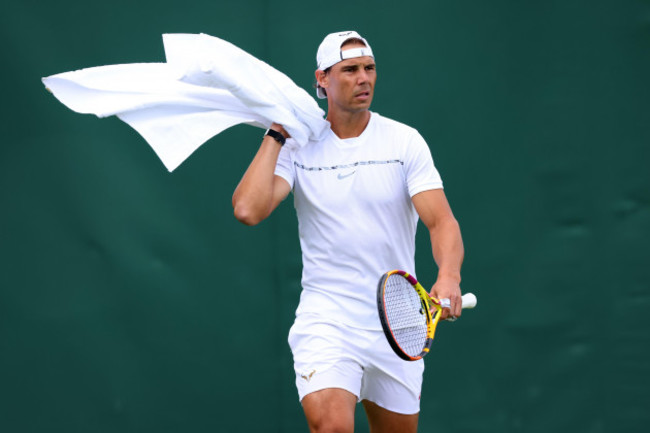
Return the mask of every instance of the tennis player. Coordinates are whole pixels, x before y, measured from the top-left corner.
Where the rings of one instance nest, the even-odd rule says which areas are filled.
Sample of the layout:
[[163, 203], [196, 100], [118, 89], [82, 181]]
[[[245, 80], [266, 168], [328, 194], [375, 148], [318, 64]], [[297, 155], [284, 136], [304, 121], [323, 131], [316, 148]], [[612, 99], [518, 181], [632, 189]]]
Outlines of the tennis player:
[[326, 35], [317, 52], [316, 91], [319, 98], [327, 98], [330, 129], [323, 138], [301, 147], [283, 145], [291, 139], [281, 125], [275, 123], [266, 134], [257, 153], [234, 192], [233, 201], [235, 217], [246, 225], [254, 225], [265, 219], [292, 191], [298, 218], [303, 264], [302, 291], [295, 321], [289, 333], [289, 343], [293, 354], [297, 388], [310, 430], [314, 432], [353, 432], [355, 406], [362, 401], [372, 433], [416, 432], [424, 367], [423, 361], [407, 362], [398, 358], [387, 343], [378, 317], [375, 294], [378, 281], [383, 273], [392, 269], [415, 270], [415, 236], [418, 217], [430, 232], [433, 255], [439, 271], [431, 292], [434, 297], [451, 299], [451, 306], [441, 317], [461, 315], [460, 271], [464, 253], [460, 230], [443, 191], [443, 185], [426, 142], [415, 129], [370, 111], [377, 77], [375, 58], [368, 41], [353, 30]]

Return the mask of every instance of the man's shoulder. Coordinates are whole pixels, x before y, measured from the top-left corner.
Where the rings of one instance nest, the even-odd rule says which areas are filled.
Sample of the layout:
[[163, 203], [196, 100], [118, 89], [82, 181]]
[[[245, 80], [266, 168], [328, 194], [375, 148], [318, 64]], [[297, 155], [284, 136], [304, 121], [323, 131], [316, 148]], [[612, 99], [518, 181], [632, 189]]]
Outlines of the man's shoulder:
[[398, 131], [404, 133], [417, 133], [416, 129], [400, 121], [395, 120], [391, 118], [386, 117], [375, 112], [372, 113], [372, 114], [378, 126], [382, 128], [390, 129]]

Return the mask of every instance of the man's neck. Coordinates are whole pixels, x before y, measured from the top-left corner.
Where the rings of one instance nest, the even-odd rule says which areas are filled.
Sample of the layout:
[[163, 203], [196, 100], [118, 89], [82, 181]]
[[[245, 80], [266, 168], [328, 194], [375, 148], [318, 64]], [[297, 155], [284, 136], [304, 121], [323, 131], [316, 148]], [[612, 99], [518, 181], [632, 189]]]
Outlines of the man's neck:
[[342, 112], [334, 110], [330, 110], [327, 116], [327, 120], [330, 122], [332, 131], [340, 138], [342, 139], [358, 137], [364, 131], [367, 126], [371, 116], [370, 112], [366, 110], [358, 112]]

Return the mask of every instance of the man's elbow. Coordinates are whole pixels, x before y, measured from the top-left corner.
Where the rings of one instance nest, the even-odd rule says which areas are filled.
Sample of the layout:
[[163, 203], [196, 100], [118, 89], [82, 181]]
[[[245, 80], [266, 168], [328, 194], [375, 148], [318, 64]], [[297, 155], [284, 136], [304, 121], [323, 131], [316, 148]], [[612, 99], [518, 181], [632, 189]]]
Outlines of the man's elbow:
[[427, 224], [429, 230], [432, 234], [438, 232], [456, 232], [460, 233], [460, 227], [459, 223], [454, 216], [450, 214], [439, 218]]
[[249, 207], [237, 204], [234, 204], [234, 215], [237, 220], [243, 224], [249, 226], [254, 226], [258, 224], [266, 218], [259, 212], [252, 211], [254, 210]]

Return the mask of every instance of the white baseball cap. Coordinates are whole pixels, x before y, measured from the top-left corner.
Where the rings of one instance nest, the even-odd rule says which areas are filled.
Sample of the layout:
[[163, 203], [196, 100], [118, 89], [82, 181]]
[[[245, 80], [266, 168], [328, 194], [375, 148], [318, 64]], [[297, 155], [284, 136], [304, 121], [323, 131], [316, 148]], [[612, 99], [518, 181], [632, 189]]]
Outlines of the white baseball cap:
[[[366, 39], [361, 36], [355, 31], [345, 31], [332, 33], [326, 36], [319, 46], [316, 57], [318, 70], [324, 70], [344, 60], [352, 58], [367, 56], [374, 57], [372, 50]], [[351, 39], [359, 39], [363, 41], [366, 46], [343, 51], [341, 48], [344, 43]], [[317, 96], [322, 99], [327, 98], [324, 89], [317, 85]]]

